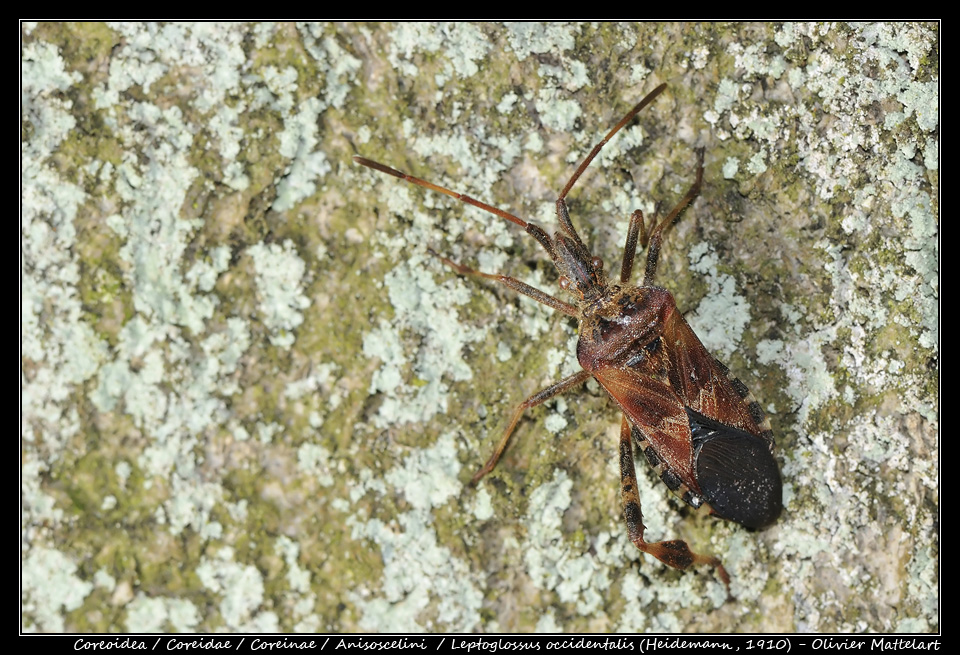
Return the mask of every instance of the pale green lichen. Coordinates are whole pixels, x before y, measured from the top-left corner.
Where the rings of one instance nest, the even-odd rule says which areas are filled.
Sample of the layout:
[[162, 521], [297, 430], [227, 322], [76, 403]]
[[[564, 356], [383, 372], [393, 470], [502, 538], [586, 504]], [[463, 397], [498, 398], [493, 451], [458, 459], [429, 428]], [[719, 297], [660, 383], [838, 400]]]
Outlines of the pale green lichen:
[[77, 577], [77, 564], [58, 551], [41, 547], [35, 547], [24, 557], [22, 572], [23, 611], [29, 618], [23, 626], [26, 630], [38, 630], [56, 632], [63, 631], [65, 627], [63, 613], [78, 609], [93, 589], [93, 584]]
[[252, 258], [257, 275], [257, 286], [260, 293], [260, 311], [265, 325], [271, 332], [271, 343], [282, 348], [290, 348], [296, 339], [293, 332], [303, 321], [303, 310], [309, 306], [309, 299], [305, 296], [301, 287], [306, 270], [305, 264], [295, 251], [292, 243], [288, 240], [281, 246], [277, 244], [256, 244], [247, 251]]
[[385, 475], [389, 488], [401, 494], [411, 509], [396, 516], [393, 527], [377, 519], [362, 521], [352, 518], [348, 521], [355, 539], [367, 538], [380, 546], [383, 555], [384, 573], [382, 589], [372, 598], [357, 589], [348, 595], [361, 612], [360, 625], [365, 630], [378, 630], [387, 625], [400, 632], [417, 632], [431, 629], [434, 624], [420, 622], [432, 604], [436, 610], [436, 624], [452, 630], [469, 631], [478, 627], [482, 595], [476, 585], [475, 575], [470, 572], [466, 564], [438, 542], [431, 526], [431, 510], [447, 503], [461, 492], [462, 487], [458, 480], [459, 466], [454, 456], [456, 449], [451, 435], [444, 435], [430, 448], [419, 450]]
[[191, 632], [195, 631], [200, 620], [200, 613], [196, 606], [188, 600], [174, 598], [150, 597], [144, 594], [139, 594], [128, 604], [125, 626], [129, 632], [138, 633], [155, 633], [172, 631], [179, 632]]
[[278, 618], [274, 611], [259, 609], [264, 603], [264, 586], [262, 573], [255, 567], [249, 564], [245, 565], [234, 561], [232, 549], [224, 548], [214, 557], [202, 557], [196, 568], [196, 573], [203, 586], [220, 598], [219, 609], [224, 628], [229, 631], [274, 632], [279, 628]]
[[737, 349], [741, 341], [742, 335], [750, 320], [750, 307], [744, 298], [737, 293], [735, 281], [731, 276], [717, 271], [718, 259], [708, 244], [702, 243], [693, 247], [687, 252], [692, 270], [700, 274], [707, 284], [707, 294], [688, 318], [691, 326], [702, 342], [711, 353], [719, 353], [725, 360]]

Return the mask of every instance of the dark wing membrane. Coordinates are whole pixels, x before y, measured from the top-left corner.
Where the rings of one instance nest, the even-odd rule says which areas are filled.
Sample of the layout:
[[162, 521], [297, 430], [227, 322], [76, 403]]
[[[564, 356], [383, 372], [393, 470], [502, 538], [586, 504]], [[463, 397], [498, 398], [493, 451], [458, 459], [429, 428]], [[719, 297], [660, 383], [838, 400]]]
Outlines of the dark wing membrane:
[[782, 483], [778, 467], [766, 441], [746, 432], [712, 420], [688, 408], [694, 453], [694, 469], [701, 489], [716, 514], [751, 528], [761, 528], [772, 524], [779, 516], [782, 506]]

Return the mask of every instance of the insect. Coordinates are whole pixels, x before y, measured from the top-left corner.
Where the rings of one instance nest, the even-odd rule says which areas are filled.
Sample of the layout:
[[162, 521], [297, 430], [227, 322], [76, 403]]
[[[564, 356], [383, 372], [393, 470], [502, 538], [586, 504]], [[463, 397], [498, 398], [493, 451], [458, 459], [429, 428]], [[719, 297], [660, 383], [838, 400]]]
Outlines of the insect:
[[[694, 509], [705, 507], [710, 513], [754, 529], [769, 526], [780, 516], [783, 484], [773, 452], [773, 435], [764, 412], [743, 383], [731, 376], [726, 366], [711, 356], [681, 315], [670, 292], [654, 284], [663, 237], [698, 194], [703, 180], [703, 150], [699, 151], [696, 179], [684, 197], [661, 221], [655, 212], [649, 226], [640, 209], [631, 214], [618, 283], [608, 282], [601, 260], [590, 253], [570, 220], [565, 197], [606, 143], [667, 87], [663, 83], [648, 94], [615, 125], [579, 165], [557, 198], [556, 209], [560, 230], [551, 238], [543, 229], [508, 212], [360, 156], [352, 158], [358, 164], [449, 196], [519, 225], [547, 251], [560, 275], [559, 286], [577, 299], [573, 305], [511, 277], [477, 271], [431, 252], [459, 273], [493, 280], [579, 321], [578, 360], [583, 369], [528, 397], [516, 408], [493, 454], [471, 480], [474, 484], [495, 468], [524, 412], [595, 377], [622, 412], [619, 448], [622, 506], [629, 537], [638, 549], [681, 571], [697, 564], [713, 566], [729, 591], [730, 577], [718, 558], [694, 553], [682, 539], [647, 543], [634, 465], [634, 442], [668, 488]], [[642, 286], [629, 286], [638, 241], [648, 250]]]

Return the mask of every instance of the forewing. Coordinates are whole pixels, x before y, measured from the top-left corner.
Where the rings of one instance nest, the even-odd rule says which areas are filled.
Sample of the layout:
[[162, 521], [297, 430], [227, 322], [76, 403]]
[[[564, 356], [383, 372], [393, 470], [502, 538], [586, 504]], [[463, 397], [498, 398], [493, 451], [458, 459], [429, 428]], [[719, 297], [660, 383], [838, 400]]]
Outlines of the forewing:
[[595, 377], [617, 403], [632, 424], [652, 446], [657, 456], [690, 488], [700, 491], [692, 474], [692, 458], [690, 425], [683, 401], [668, 382], [648, 373], [644, 373], [633, 368], [611, 368], [602, 369], [594, 372]]
[[742, 382], [738, 379], [730, 377], [728, 368], [709, 354], [693, 331], [679, 313], [674, 313], [666, 323], [662, 338], [664, 342], [663, 350], [668, 361], [666, 367], [671, 386], [687, 407], [721, 424], [733, 427], [765, 439], [768, 443], [772, 442], [769, 423], [759, 405]]

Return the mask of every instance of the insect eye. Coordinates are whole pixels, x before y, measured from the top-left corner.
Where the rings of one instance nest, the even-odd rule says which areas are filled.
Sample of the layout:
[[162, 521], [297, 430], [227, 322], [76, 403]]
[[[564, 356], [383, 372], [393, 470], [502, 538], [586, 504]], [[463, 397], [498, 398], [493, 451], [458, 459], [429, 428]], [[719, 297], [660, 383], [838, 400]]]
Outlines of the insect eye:
[[593, 257], [591, 260], [591, 264], [594, 270], [603, 270], [603, 264], [602, 260], [598, 257]]
[[565, 276], [560, 276], [558, 283], [559, 287], [564, 290], [568, 289], [570, 285], [570, 279]]

